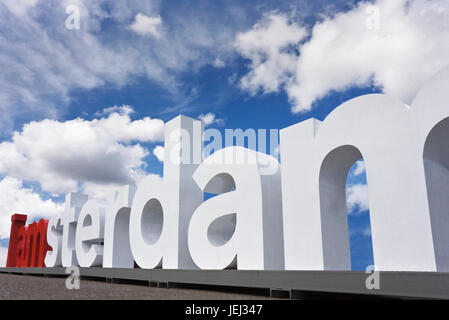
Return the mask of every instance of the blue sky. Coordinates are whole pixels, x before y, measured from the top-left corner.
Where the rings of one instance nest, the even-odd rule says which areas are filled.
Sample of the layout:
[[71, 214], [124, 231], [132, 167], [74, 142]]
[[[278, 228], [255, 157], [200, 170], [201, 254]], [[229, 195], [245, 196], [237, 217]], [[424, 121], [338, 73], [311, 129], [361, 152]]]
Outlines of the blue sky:
[[[14, 212], [28, 213], [32, 219], [60, 214], [65, 191], [87, 192], [101, 198], [103, 192], [123, 183], [136, 182], [147, 174], [162, 174], [163, 164], [156, 155], [155, 147], [162, 145], [161, 124], [181, 114], [196, 118], [209, 114], [208, 127], [223, 130], [227, 128], [280, 129], [313, 117], [322, 120], [341, 103], [362, 94], [383, 93], [394, 95], [409, 104], [424, 80], [449, 63], [448, 0], [304, 1], [212, 1], [98, 0], [54, 1], [32, 0], [5, 0], [0, 5], [0, 109], [2, 115], [0, 122], [0, 189], [5, 195], [0, 200], [0, 245], [6, 247], [9, 215]], [[353, 270], [361, 270], [373, 263], [365, 176], [359, 162], [348, 175], [349, 227]], [[65, 11], [72, 4], [79, 12], [79, 30], [73, 10]], [[98, 171], [99, 164], [106, 162], [111, 164]], [[139, 124], [144, 124], [148, 130], [143, 133]]]

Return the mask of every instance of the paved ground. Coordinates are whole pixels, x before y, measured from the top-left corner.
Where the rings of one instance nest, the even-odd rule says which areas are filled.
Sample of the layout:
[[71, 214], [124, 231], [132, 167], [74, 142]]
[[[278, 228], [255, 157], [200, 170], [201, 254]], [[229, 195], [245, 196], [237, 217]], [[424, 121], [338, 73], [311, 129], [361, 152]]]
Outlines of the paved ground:
[[129, 299], [158, 300], [163, 299], [178, 299], [182, 300], [187, 299], [195, 300], [210, 299], [216, 300], [229, 299], [241, 300], [252, 299], [268, 299], [264, 296], [245, 294], [192, 289], [164, 288], [154, 288], [142, 285], [108, 283], [99, 281], [87, 280], [80, 280], [80, 290], [67, 290], [65, 284], [66, 278], [47, 278], [36, 276], [30, 276], [7, 274], [0, 273], [0, 300], [13, 299], [60, 299], [64, 300], [73, 299], [120, 299], [118, 300]]

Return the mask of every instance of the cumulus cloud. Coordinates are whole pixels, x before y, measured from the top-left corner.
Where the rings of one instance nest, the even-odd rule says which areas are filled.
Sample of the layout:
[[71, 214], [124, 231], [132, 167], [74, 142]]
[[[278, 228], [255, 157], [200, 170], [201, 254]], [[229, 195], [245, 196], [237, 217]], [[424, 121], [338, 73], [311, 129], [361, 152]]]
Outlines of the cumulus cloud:
[[131, 121], [129, 114], [129, 107], [125, 107], [126, 112], [115, 111], [102, 118], [89, 121], [79, 118], [62, 122], [51, 120], [34, 121], [24, 125], [22, 131], [15, 131], [11, 140], [0, 143], [0, 174], [6, 175], [20, 179], [39, 182], [44, 191], [55, 193], [64, 193], [78, 190], [79, 183], [110, 184], [122, 184], [134, 182], [138, 177], [144, 174], [146, 165], [143, 159], [150, 153], [138, 142], [155, 142], [162, 141], [164, 124], [162, 120], [147, 117]]
[[213, 65], [216, 68], [224, 68], [225, 66], [224, 60], [223, 62], [220, 58], [221, 57], [217, 57], [214, 62]]
[[[240, 87], [253, 94], [259, 90], [265, 93], [276, 92], [282, 87], [288, 95], [294, 113], [310, 111], [316, 100], [323, 97], [333, 90], [342, 91], [352, 86], [363, 86], [374, 85], [380, 87], [384, 92], [398, 97], [407, 103], [411, 102], [416, 92], [426, 79], [449, 63], [449, 0], [400, 0], [394, 1], [382, 0], [367, 2], [360, 2], [352, 9], [346, 12], [323, 16], [320, 22], [315, 24], [304, 41], [304, 29], [281, 14], [273, 13], [268, 20], [264, 18], [261, 25], [257, 24], [250, 30], [236, 38], [238, 53], [251, 60], [249, 73], [241, 79]], [[266, 41], [260, 34], [279, 34], [284, 41]], [[292, 45], [297, 50], [282, 51], [278, 50]], [[375, 21], [378, 12], [379, 21]], [[241, 41], [247, 38], [252, 40]]]
[[369, 210], [368, 195], [368, 186], [365, 184], [356, 184], [347, 186], [346, 191], [346, 199], [348, 211], [352, 214], [359, 213]]
[[254, 95], [261, 89], [265, 93], [277, 92], [281, 86], [287, 84], [295, 71], [295, 63], [297, 59], [295, 55], [291, 53], [291, 46], [296, 44], [306, 36], [306, 30], [295, 23], [290, 21], [289, 17], [283, 14], [271, 13], [267, 15], [249, 31], [237, 34], [235, 44], [236, 50], [244, 57], [250, 60], [250, 72], [243, 77], [240, 81], [240, 87]]
[[372, 233], [371, 232], [371, 228], [368, 227], [364, 229], [362, 233], [363, 235], [367, 237], [371, 237]]
[[211, 124], [216, 124], [220, 125], [224, 123], [224, 119], [217, 118], [215, 114], [210, 112], [205, 114], [201, 114], [197, 117], [204, 123], [205, 126], [213, 125]]
[[353, 171], [353, 175], [356, 176], [360, 175], [364, 173], [365, 173], [366, 169], [365, 162], [362, 160], [360, 160], [356, 162], [355, 167]]
[[160, 16], [149, 17], [141, 13], [138, 13], [135, 18], [135, 21], [130, 25], [130, 29], [139, 34], [145, 36], [150, 35], [158, 39], [161, 38], [162, 28], [161, 30], [162, 24], [162, 20]]
[[115, 105], [115, 106], [104, 108], [103, 110], [95, 112], [95, 116], [101, 116], [108, 115], [112, 113], [117, 113], [123, 115], [128, 115], [134, 113], [134, 109], [132, 107], [128, 105], [124, 105], [120, 106]]
[[8, 177], [4, 177], [0, 182], [0, 239], [9, 238], [11, 223], [11, 215], [16, 213], [25, 214], [28, 216], [28, 222], [29, 222], [36, 218], [48, 218], [62, 213], [64, 205], [61, 203], [57, 203], [49, 199], [45, 200], [36, 192], [31, 188], [24, 187], [23, 182], [19, 179]]
[[153, 149], [153, 153], [160, 162], [163, 162], [164, 160], [164, 147], [162, 146], [157, 146]]

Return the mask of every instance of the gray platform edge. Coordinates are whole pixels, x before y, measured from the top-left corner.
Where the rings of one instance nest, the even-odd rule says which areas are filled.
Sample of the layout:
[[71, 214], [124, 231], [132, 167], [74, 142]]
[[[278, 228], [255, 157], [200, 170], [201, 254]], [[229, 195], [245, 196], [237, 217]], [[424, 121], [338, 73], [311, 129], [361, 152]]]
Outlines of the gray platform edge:
[[[178, 284], [219, 286], [278, 290], [285, 290], [292, 294], [296, 292], [311, 292], [356, 294], [411, 298], [418, 298], [449, 299], [449, 273], [431, 272], [379, 272], [380, 282], [380, 289], [367, 289], [365, 283], [369, 274], [355, 271], [252, 271], [230, 270], [167, 270], [159, 269], [153, 270], [143, 269], [97, 268], [80, 268], [80, 277], [101, 278], [108, 280], [133, 280], [167, 284], [174, 287]], [[0, 268], [0, 273], [9, 273], [48, 276], [67, 276], [63, 267], [54, 268]]]

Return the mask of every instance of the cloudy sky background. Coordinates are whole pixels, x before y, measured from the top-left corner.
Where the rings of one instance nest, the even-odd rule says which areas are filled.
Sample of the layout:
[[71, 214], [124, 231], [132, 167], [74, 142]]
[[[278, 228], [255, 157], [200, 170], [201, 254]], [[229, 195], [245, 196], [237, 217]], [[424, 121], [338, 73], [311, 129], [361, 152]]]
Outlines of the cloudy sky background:
[[[29, 221], [62, 213], [64, 193], [74, 191], [84, 192], [99, 199], [116, 186], [137, 181], [149, 174], [161, 175], [163, 163], [163, 122], [181, 114], [200, 119], [208, 126], [223, 130], [229, 128], [280, 129], [312, 117], [322, 120], [342, 102], [362, 94], [382, 92], [398, 97], [409, 104], [422, 83], [449, 62], [449, 0], [297, 1], [218, 1], [92, 0], [3, 0], [0, 4], [0, 239], [0, 265], [5, 263], [11, 213], [29, 214]], [[372, 256], [367, 188], [363, 162], [357, 162], [348, 176], [347, 196], [353, 269], [362, 269], [372, 262]], [[66, 27], [72, 5], [80, 9], [80, 29], [70, 29]]]

